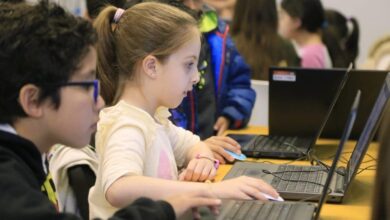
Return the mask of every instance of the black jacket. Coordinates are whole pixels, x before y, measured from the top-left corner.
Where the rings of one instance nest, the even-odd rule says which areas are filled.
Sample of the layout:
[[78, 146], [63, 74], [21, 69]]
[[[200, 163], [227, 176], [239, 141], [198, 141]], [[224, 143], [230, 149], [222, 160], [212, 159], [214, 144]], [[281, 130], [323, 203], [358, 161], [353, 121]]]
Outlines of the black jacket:
[[[41, 191], [41, 187], [45, 180], [46, 176], [43, 168], [41, 155], [33, 143], [16, 135], [2, 131], [0, 131], [0, 218], [9, 220], [34, 219], [40, 220], [61, 219], [81, 219], [75, 215], [64, 213], [59, 213], [45, 194]], [[175, 215], [173, 209], [169, 203], [162, 201], [156, 202], [142, 197], [129, 206], [118, 211], [111, 219], [175, 219]]]

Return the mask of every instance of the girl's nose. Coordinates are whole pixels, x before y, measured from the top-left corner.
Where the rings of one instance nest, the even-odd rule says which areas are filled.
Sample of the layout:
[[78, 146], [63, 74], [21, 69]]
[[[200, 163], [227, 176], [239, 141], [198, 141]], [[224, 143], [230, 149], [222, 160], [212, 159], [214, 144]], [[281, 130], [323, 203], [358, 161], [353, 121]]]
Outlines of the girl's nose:
[[195, 74], [194, 72], [194, 76], [192, 80], [192, 81], [194, 85], [198, 83], [200, 79], [200, 74], [197, 68]]

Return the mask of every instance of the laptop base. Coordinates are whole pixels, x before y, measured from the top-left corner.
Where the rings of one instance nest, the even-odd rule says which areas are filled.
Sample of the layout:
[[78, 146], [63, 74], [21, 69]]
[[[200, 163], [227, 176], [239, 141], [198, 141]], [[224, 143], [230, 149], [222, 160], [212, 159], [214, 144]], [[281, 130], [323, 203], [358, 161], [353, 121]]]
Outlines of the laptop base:
[[242, 146], [241, 150], [246, 156], [256, 158], [269, 158], [292, 159], [304, 158], [306, 154], [313, 144], [313, 140], [309, 138], [301, 137], [277, 136], [254, 135], [250, 135], [230, 134], [228, 136], [236, 140]]

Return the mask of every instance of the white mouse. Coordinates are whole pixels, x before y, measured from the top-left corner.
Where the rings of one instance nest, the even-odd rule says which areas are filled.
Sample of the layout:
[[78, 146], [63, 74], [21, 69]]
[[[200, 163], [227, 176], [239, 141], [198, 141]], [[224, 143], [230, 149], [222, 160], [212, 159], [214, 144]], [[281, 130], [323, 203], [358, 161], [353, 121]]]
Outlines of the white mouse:
[[277, 197], [277, 198], [270, 196], [270, 195], [263, 192], [261, 192], [263, 195], [264, 196], [270, 201], [278, 201], [282, 202], [285, 200], [280, 196]]

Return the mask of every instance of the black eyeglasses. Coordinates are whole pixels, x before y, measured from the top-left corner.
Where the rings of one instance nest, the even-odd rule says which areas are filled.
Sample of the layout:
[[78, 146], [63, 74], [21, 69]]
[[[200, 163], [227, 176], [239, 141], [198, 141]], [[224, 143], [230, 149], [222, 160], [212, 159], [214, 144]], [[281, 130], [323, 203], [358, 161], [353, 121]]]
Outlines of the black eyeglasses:
[[95, 80], [89, 81], [74, 81], [66, 82], [55, 84], [53, 85], [60, 86], [80, 86], [85, 87], [89, 89], [92, 85], [93, 87], [93, 98], [95, 103], [97, 103], [99, 95], [99, 93], [100, 81], [96, 79]]

